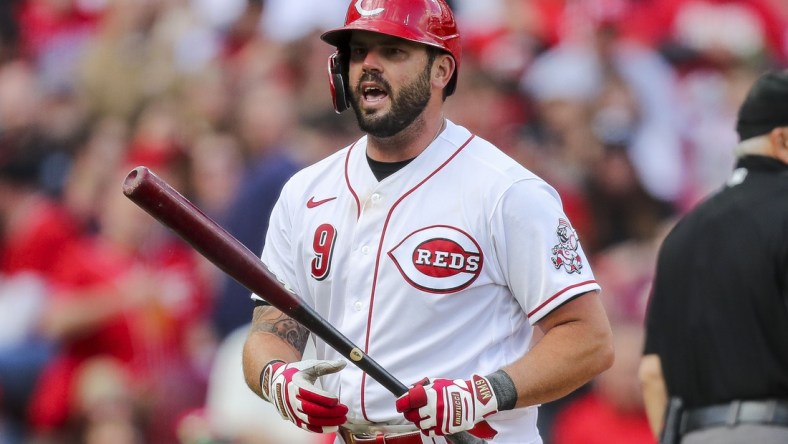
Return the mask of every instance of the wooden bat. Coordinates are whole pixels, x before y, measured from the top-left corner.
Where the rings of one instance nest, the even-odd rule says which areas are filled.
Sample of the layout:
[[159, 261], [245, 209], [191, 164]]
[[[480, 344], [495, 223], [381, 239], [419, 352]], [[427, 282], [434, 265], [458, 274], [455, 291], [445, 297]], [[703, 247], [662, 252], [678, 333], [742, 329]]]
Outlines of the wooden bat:
[[[123, 182], [123, 193], [132, 201], [164, 225], [172, 230], [197, 251], [220, 269], [252, 292], [263, 298], [271, 305], [298, 322], [398, 397], [406, 393], [409, 389], [358, 347], [294, 293], [286, 288], [249, 249], [172, 187], [146, 167], [138, 166], [129, 173]], [[446, 436], [452, 443], [482, 443], [486, 442], [466, 432]]]

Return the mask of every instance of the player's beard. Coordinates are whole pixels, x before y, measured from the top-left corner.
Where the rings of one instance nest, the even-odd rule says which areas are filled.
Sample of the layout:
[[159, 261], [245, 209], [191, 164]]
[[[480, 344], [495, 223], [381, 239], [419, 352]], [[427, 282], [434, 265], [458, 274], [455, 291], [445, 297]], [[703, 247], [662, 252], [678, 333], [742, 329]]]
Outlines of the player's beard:
[[[411, 83], [403, 86], [399, 93], [393, 96], [391, 86], [376, 73], [368, 73], [363, 75], [356, 87], [351, 101], [360, 129], [364, 132], [378, 138], [386, 138], [394, 136], [409, 126], [425, 109], [431, 97], [431, 86], [430, 81], [431, 65], [429, 62], [423, 72]], [[361, 108], [361, 99], [362, 93], [360, 85], [362, 81], [375, 81], [381, 85], [389, 95], [391, 106], [388, 112], [380, 116], [374, 116], [374, 111], [368, 113]]]

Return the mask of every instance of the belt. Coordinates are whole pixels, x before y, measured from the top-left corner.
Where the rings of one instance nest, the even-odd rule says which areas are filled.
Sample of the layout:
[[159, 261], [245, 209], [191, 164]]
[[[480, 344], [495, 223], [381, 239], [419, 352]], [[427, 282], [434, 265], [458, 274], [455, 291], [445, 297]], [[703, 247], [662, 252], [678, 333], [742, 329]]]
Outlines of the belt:
[[345, 444], [422, 444], [422, 435], [420, 431], [411, 431], [398, 433], [384, 432], [367, 432], [361, 433], [352, 431], [346, 427], [339, 427], [339, 433]]
[[725, 426], [732, 427], [738, 424], [752, 424], [771, 425], [788, 427], [788, 400], [771, 400], [744, 401], [740, 400], [725, 404], [721, 404], [686, 410], [682, 416], [681, 429], [681, 435], [706, 428]]

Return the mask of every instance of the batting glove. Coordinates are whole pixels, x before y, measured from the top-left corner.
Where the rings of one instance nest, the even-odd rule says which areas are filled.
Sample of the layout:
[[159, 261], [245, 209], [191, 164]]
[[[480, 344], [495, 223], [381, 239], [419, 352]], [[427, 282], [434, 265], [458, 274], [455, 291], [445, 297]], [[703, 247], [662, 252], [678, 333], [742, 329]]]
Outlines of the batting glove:
[[261, 375], [261, 384], [263, 397], [274, 405], [276, 409], [283, 418], [292, 422], [302, 429], [318, 433], [329, 433], [338, 431], [338, 426], [344, 424], [347, 419], [348, 406], [340, 403], [338, 397], [318, 388], [314, 385], [318, 377], [340, 371], [347, 365], [344, 361], [304, 360], [288, 364], [281, 361], [273, 361], [266, 366]]
[[466, 431], [480, 438], [491, 439], [498, 433], [482, 419], [498, 412], [498, 401], [487, 378], [474, 374], [470, 380], [435, 379], [431, 381], [426, 379], [410, 388], [408, 392], [396, 400], [397, 411], [404, 414], [405, 418], [414, 423], [425, 435], [432, 437]]

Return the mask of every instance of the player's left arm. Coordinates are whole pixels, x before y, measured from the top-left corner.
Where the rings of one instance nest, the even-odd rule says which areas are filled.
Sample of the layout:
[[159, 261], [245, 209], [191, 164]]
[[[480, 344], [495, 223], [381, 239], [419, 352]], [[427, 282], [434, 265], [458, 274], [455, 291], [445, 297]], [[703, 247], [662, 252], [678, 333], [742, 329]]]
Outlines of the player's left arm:
[[415, 385], [396, 401], [397, 410], [429, 436], [451, 434], [466, 430], [481, 438], [492, 439], [497, 432], [484, 421], [487, 417], [500, 411], [553, 401], [570, 393], [612, 365], [613, 359], [612, 333], [605, 313], [595, 291], [590, 291], [567, 301], [535, 324], [544, 332], [540, 341], [527, 353], [511, 364], [489, 375], [474, 374], [467, 380], [437, 379], [425, 380]]
[[513, 381], [516, 392], [515, 408], [545, 403], [564, 397], [607, 369], [612, 365], [614, 353], [612, 342], [612, 332], [604, 308], [595, 291], [590, 291], [575, 297], [552, 311], [536, 323], [543, 336], [528, 353], [502, 369]]
[[[496, 234], [493, 239], [495, 254], [489, 256], [500, 264], [507, 278], [507, 284], [525, 313], [532, 313], [539, 340], [528, 352], [503, 368], [488, 375], [473, 374], [467, 379], [435, 379], [416, 385], [397, 400], [397, 410], [429, 436], [453, 433], [465, 430], [484, 438], [490, 438], [494, 430], [485, 430], [485, 418], [499, 411], [543, 403], [563, 397], [611, 366], [613, 359], [612, 334], [606, 314], [596, 292], [598, 288], [589, 269], [556, 269], [548, 253], [554, 245], [562, 242], [560, 229], [567, 224], [557, 194], [552, 188], [539, 180], [515, 182], [498, 201], [491, 219], [491, 232]], [[579, 287], [589, 290], [572, 297], [564, 291], [550, 292], [568, 299], [553, 309], [544, 297], [545, 289], [570, 289]], [[578, 244], [574, 250], [586, 261]], [[541, 311], [536, 307], [549, 312], [540, 317]]]
[[[493, 222], [495, 232], [505, 233], [502, 238], [507, 241], [495, 244], [496, 258], [507, 271], [507, 282], [525, 312], [534, 318], [535, 336], [542, 336], [525, 355], [520, 357], [503, 369], [510, 377], [516, 389], [516, 407], [535, 405], [558, 399], [572, 392], [612, 365], [613, 359], [612, 332], [591, 271], [580, 244], [562, 208], [560, 198], [555, 190], [542, 181], [522, 181], [513, 185], [502, 198]], [[561, 236], [571, 232], [575, 242], [566, 246], [576, 253], [584, 266], [578, 269], [555, 268], [546, 253], [554, 245], [567, 243]], [[540, 316], [547, 309], [544, 293], [568, 296], [561, 304]], [[581, 293], [570, 296], [563, 289], [577, 288]]]
[[[502, 241], [495, 244], [496, 258], [506, 271], [508, 284], [516, 298], [534, 324], [535, 336], [542, 336], [526, 354], [520, 357], [503, 369], [511, 378], [516, 389], [516, 408], [540, 404], [558, 399], [572, 392], [612, 365], [613, 359], [612, 331], [602, 303], [598, 295], [598, 287], [576, 234], [563, 210], [560, 198], [555, 190], [544, 182], [528, 180], [515, 183], [501, 200], [493, 221], [493, 230], [504, 233]], [[564, 245], [580, 259], [579, 268], [554, 267], [547, 252], [555, 245]], [[549, 308], [547, 293], [566, 298], [556, 308]], [[581, 293], [571, 295], [572, 288]]]

